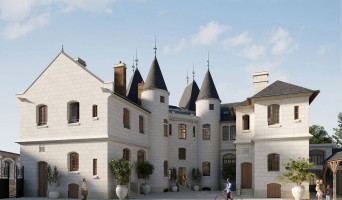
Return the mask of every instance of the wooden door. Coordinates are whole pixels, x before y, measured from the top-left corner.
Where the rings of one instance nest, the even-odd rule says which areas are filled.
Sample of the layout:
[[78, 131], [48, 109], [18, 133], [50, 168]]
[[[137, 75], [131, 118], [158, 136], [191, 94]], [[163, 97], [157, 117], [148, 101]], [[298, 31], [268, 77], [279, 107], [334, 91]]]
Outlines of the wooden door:
[[47, 163], [45, 162], [39, 162], [38, 165], [38, 196], [41, 197], [47, 197], [47, 180], [46, 175]]
[[267, 198], [280, 198], [281, 196], [281, 185], [276, 183], [271, 183], [267, 185]]
[[69, 184], [68, 187], [68, 198], [76, 198], [76, 199], [78, 198], [79, 186], [78, 184]]
[[178, 177], [179, 185], [185, 185], [185, 180], [184, 182], [183, 177], [185, 174], [185, 168], [184, 167], [180, 167], [178, 170]]
[[250, 163], [242, 163], [241, 166], [241, 188], [244, 189], [251, 189], [252, 187], [252, 164]]

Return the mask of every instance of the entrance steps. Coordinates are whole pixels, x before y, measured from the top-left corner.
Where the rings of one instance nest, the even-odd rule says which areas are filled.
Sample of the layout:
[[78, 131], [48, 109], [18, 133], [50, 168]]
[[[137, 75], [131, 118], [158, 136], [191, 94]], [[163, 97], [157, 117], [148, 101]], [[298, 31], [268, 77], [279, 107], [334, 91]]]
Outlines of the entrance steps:
[[136, 199], [143, 196], [143, 195], [138, 194], [134, 192], [130, 191], [128, 195], [127, 194], [127, 199]]
[[241, 195], [250, 196], [254, 196], [254, 194], [253, 189], [241, 189]]

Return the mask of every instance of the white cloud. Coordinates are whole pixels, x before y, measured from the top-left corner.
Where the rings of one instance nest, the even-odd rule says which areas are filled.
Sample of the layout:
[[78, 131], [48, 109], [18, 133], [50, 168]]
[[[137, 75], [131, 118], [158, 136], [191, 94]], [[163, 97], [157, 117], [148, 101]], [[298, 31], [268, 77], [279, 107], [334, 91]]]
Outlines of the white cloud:
[[252, 46], [245, 48], [239, 53], [240, 56], [255, 60], [262, 58], [264, 58], [266, 55], [266, 48], [262, 45], [252, 45]]
[[160, 10], [160, 12], [159, 10], [157, 14], [161, 16], [166, 14], [168, 12], [165, 10]]
[[184, 49], [186, 46], [186, 40], [183, 38], [178, 44], [173, 47], [169, 47], [171, 46], [169, 45], [164, 46], [163, 51], [164, 49], [164, 53], [169, 54], [167, 53], [173, 52], [177, 53]]
[[105, 11], [106, 14], [111, 15], [112, 13], [112, 9], [108, 8], [106, 8]]
[[200, 31], [196, 34], [192, 36], [192, 45], [196, 46], [197, 45], [210, 45], [217, 41], [217, 37], [224, 32], [230, 28], [229, 26], [219, 25], [217, 21], [211, 21], [205, 26], [200, 26]]
[[333, 44], [323, 44], [319, 46], [318, 53], [323, 56], [331, 53], [335, 51], [335, 45]]
[[224, 47], [227, 48], [230, 46], [233, 46], [244, 45], [248, 44], [253, 40], [251, 36], [246, 32], [244, 32], [237, 36], [232, 38], [226, 38], [223, 42]]
[[32, 18], [27, 21], [23, 23], [12, 23], [6, 26], [1, 33], [4, 38], [8, 40], [17, 39], [15, 38], [21, 37], [32, 31], [37, 28], [41, 27], [49, 23], [49, 13], [45, 13], [33, 18]]
[[0, 3], [0, 19], [6, 21], [20, 21], [26, 19], [26, 18], [30, 13], [32, 9], [32, 8], [36, 2], [32, 0], [23, 0], [25, 1], [19, 0], [1, 0]]
[[95, 0], [97, 1], [91, 0], [65, 0], [61, 2], [59, 1], [55, 1], [61, 4], [64, 4], [61, 6], [65, 6], [62, 10], [62, 12], [70, 12], [74, 10], [79, 9], [92, 14], [99, 14], [103, 13], [108, 14], [112, 14], [112, 10], [109, 8], [110, 4], [114, 3], [116, 1], [114, 0]]
[[284, 61], [284, 59], [282, 58], [277, 58], [279, 59], [271, 60], [266, 59], [264, 60], [259, 62], [255, 62], [251, 63], [245, 67], [245, 71], [249, 74], [250, 79], [252, 79], [252, 74], [254, 74], [256, 72], [264, 71], [268, 71], [270, 79], [269, 80], [270, 82], [274, 82], [276, 80], [281, 80], [287, 82], [288, 80], [287, 76], [285, 72], [279, 69], [279, 67]]
[[298, 49], [298, 44], [297, 44], [293, 42], [293, 38], [290, 36], [289, 32], [285, 30], [280, 27], [278, 27], [278, 29], [272, 31], [272, 36], [271, 34], [270, 42], [273, 44], [272, 53], [276, 55], [282, 55], [290, 53], [294, 50]]

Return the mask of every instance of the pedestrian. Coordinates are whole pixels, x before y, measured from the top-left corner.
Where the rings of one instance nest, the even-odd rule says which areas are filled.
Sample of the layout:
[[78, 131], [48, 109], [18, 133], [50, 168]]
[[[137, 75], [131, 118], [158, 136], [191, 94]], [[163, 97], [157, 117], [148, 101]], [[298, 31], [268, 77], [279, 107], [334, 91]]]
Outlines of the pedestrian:
[[330, 195], [331, 197], [332, 190], [331, 190], [329, 185], [327, 185], [326, 191], [325, 195], [326, 193], [326, 200], [330, 200]]
[[86, 178], [84, 178], [82, 184], [81, 189], [81, 193], [83, 196], [83, 200], [86, 200], [88, 195], [88, 192], [86, 182]]
[[230, 180], [228, 177], [227, 180], [226, 188], [224, 189], [227, 193], [227, 199], [230, 200], [231, 198], [231, 186], [232, 186], [230, 182]]

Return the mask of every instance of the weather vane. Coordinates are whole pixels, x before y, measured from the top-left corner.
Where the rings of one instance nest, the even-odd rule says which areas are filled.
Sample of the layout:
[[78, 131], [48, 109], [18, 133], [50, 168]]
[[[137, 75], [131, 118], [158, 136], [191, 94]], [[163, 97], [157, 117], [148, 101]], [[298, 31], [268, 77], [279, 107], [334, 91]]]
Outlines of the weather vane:
[[209, 49], [208, 52], [208, 54], [207, 67], [209, 71], [209, 62], [210, 64], [209, 57]]
[[136, 60], [135, 58], [136, 65], [136, 69], [138, 69], [138, 63], [137, 52], [137, 48], [136, 51]]
[[193, 77], [193, 82], [194, 80], [195, 74], [194, 67], [194, 63], [193, 66], [193, 73], [192, 71]]
[[155, 57], [156, 55], [157, 48], [156, 45], [156, 35], [155, 37], [155, 47], [153, 48], [154, 50]]
[[135, 69], [134, 62], [134, 55], [133, 57], [133, 63], [132, 68], [134, 74]]
[[187, 80], [187, 84], [189, 84], [189, 80], [188, 71], [188, 67], [187, 70], [187, 74], [186, 78]]

